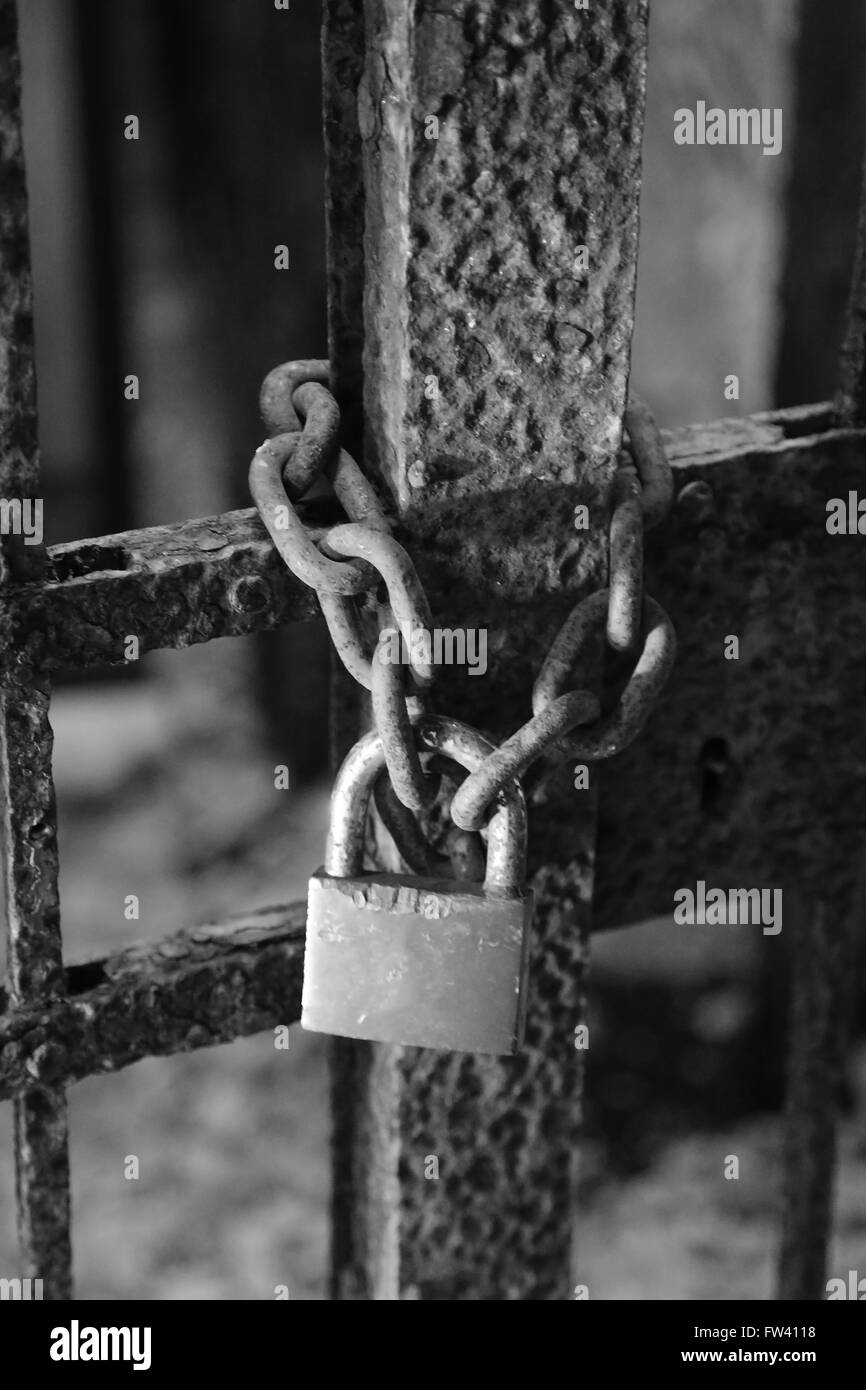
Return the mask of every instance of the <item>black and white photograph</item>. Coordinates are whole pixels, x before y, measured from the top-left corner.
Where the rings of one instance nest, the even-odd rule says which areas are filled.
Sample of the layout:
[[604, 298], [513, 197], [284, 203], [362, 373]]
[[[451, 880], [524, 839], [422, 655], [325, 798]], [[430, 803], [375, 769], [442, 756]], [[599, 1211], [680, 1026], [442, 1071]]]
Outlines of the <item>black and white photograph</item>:
[[728, 1362], [833, 1367], [852, 1316], [815, 1304], [866, 1301], [866, 9], [853, 0], [0, 0], [0, 835], [5, 926], [0, 954], [0, 1322], [34, 1376], [221, 1371], [242, 1346], [283, 1357], [295, 1302], [570, 1301], [569, 1342], [613, 1371]]

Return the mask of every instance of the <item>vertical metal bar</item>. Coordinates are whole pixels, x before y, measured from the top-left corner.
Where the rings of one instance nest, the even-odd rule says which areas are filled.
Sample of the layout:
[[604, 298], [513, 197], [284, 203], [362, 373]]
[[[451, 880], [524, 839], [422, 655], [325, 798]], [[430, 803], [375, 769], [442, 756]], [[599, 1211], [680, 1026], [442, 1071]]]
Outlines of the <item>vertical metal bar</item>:
[[[826, 1296], [827, 1254], [832, 1228], [837, 1136], [849, 1018], [848, 991], [854, 959], [854, 931], [859, 908], [862, 915], [862, 893], [847, 892], [848, 864], [835, 873], [828, 854], [824, 864], [826, 881], [838, 884], [830, 907], [826, 902], [801, 904], [795, 925], [782, 1185], [782, 1217], [776, 1293], [780, 1300], [821, 1300]], [[838, 423], [852, 427], [866, 422], [866, 163], [863, 164], [854, 261], [840, 361], [836, 408]]]
[[839, 369], [839, 386], [836, 398], [837, 420], [842, 425], [853, 426], [863, 424], [866, 419], [866, 160], [864, 160], [861, 178], [861, 186], [857, 233], [852, 279], [847, 309], [846, 326], [841, 351]]
[[866, 91], [863, 60], [866, 47], [866, 12], [860, 0], [840, 0], [831, 7], [821, 7], [799, 0], [796, 45], [793, 55], [794, 105], [792, 126], [796, 132], [784, 199], [785, 242], [780, 283], [774, 405], [784, 407], [828, 399], [836, 388], [837, 357], [856, 231], [859, 173], [866, 129]]
[[[0, 696], [0, 793], [3, 815], [3, 875], [7, 917], [9, 970], [14, 1003], [40, 1002], [63, 989], [57, 884], [57, 855], [54, 798], [50, 767], [52, 735], [48, 719], [48, 691], [8, 681]], [[64, 1088], [36, 1085], [15, 1100], [16, 1183], [22, 1277], [42, 1278], [45, 1299], [70, 1298], [69, 1174], [66, 1099]]]
[[[63, 989], [57, 874], [56, 830], [47, 686], [19, 655], [15, 663], [4, 660], [0, 693], [0, 810], [3, 833], [3, 869], [8, 935], [8, 963], [14, 1003], [39, 1002]], [[39, 484], [26, 191], [20, 116], [20, 77], [15, 0], [0, 0], [0, 58], [4, 79], [0, 102], [0, 178], [4, 191], [4, 216], [0, 223], [0, 461], [0, 491], [7, 502], [35, 504]], [[70, 1297], [69, 1183], [66, 1102], [64, 1089], [43, 1084], [36, 1074], [33, 1087], [16, 1100], [16, 1149], [19, 1234], [24, 1277], [41, 1278], [46, 1299]], [[2, 585], [37, 577], [44, 563], [44, 549], [19, 533], [2, 536]], [[8, 620], [4, 603], [0, 615], [0, 641], [8, 652]]]
[[832, 1225], [836, 1161], [836, 1143], [844, 1077], [844, 1063], [849, 1018], [848, 993], [854, 959], [852, 921], [843, 909], [851, 907], [851, 897], [841, 899], [842, 917], [823, 902], [799, 904], [794, 926], [794, 952], [783, 1159], [782, 1218], [777, 1297], [782, 1300], [821, 1300], [826, 1296], [827, 1254]]
[[[325, 73], [351, 49], [366, 56], [356, 104], [344, 94], [344, 131], [329, 131], [333, 194], [341, 139], [362, 142], [365, 185], [364, 382], [367, 463], [385, 479], [402, 513], [406, 537], [442, 626], [488, 629], [492, 669], [484, 681], [444, 668], [435, 690], [436, 706], [502, 736], [528, 717], [531, 683], [559, 621], [580, 595], [604, 582], [609, 497], [625, 398], [632, 325], [645, 73], [646, 5], [623, 0], [582, 10], [510, 0], [370, 0], [364, 5], [329, 0]], [[595, 793], [575, 790], [567, 770], [546, 801], [531, 807], [530, 865], [536, 898], [527, 1047], [515, 1060], [340, 1043], [336, 1052], [334, 1291], [340, 1298], [477, 1300], [562, 1299], [571, 1296], [574, 1187], [582, 1066], [574, 1032], [582, 1017], [582, 983], [595, 837]], [[332, 250], [332, 301], [350, 302], [362, 271], [341, 247]], [[575, 504], [589, 506], [589, 531], [574, 531]]]
[[[328, 285], [328, 337], [332, 387], [340, 406], [345, 446], [357, 459], [363, 456], [363, 398], [364, 192], [362, 172], [363, 151], [357, 113], [357, 96], [364, 68], [363, 29], [363, 0], [324, 0], [322, 33], [323, 127], [326, 156], [326, 206]], [[358, 1142], [357, 1124], [360, 1117], [351, 1098], [368, 1093], [373, 1050], [334, 1043], [330, 1053], [332, 1105], [331, 1297], [340, 1297], [345, 1281], [343, 1273], [354, 1259], [356, 1195], [362, 1188], [364, 1145]], [[335, 769], [363, 728], [363, 713], [353, 684], [338, 661], [332, 663], [331, 736], [332, 765]], [[366, 1205], [374, 1227], [373, 1201]]]
[[333, 389], [341, 409], [345, 446], [355, 457], [362, 457], [362, 380], [364, 264], [364, 194], [362, 172], [363, 150], [357, 115], [357, 95], [364, 66], [362, 14], [363, 0], [324, 0], [322, 37], [323, 71], [323, 124], [326, 153], [326, 204], [328, 284], [328, 335]]

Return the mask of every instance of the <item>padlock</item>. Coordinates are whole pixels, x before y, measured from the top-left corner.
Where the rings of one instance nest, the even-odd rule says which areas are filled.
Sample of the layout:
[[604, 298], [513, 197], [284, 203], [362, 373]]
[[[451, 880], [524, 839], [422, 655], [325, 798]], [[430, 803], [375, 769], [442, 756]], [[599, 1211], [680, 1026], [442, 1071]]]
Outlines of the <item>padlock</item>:
[[[522, 790], [515, 780], [501, 795], [488, 824], [487, 866], [483, 883], [381, 872], [362, 872], [364, 827], [371, 790], [385, 762], [381, 739], [373, 732], [357, 742], [340, 768], [333, 792], [325, 865], [310, 879], [301, 1023], [305, 1029], [347, 1037], [447, 1050], [513, 1055], [521, 1046], [525, 1015], [529, 934], [534, 895], [525, 886], [526, 812]], [[455, 720], [429, 715], [414, 727], [418, 743], [474, 770], [494, 748], [482, 735]]]

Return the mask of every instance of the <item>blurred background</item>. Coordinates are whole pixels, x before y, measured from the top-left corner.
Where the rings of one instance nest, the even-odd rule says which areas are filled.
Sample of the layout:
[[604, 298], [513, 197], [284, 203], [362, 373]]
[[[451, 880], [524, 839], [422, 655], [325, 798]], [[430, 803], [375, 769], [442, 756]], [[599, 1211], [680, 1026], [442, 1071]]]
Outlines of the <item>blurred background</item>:
[[[256, 404], [261, 377], [282, 359], [325, 356], [324, 165], [320, 132], [319, 3], [297, 0], [288, 13], [243, 0], [29, 0], [20, 6], [35, 295], [46, 540], [51, 543], [247, 506], [246, 466], [262, 435]], [[634, 380], [665, 427], [831, 396], [851, 260], [866, 112], [866, 12], [858, 0], [653, 0]], [[319, 623], [145, 658], [132, 667], [59, 680], [53, 705], [66, 957], [305, 895], [307, 874], [321, 862], [327, 803], [327, 640]], [[751, 927], [690, 938], [690, 950], [663, 919], [595, 939], [578, 1271], [594, 1298], [767, 1298], [771, 1292], [783, 1013], [764, 993], [760, 938]], [[293, 1029], [289, 1051], [275, 1051], [271, 1033], [185, 1057], [149, 1061], [71, 1089], [75, 1273], [80, 1298], [269, 1299], [279, 1283], [295, 1298], [323, 1297], [327, 1238], [327, 1082], [322, 1041]], [[750, 147], [684, 148], [673, 145], [673, 111], [703, 98], [710, 105], [783, 107], [783, 152], [776, 159]], [[865, 1140], [856, 1123], [866, 1077], [864, 1053], [853, 1058], [832, 1271], [866, 1267]], [[0, 1116], [0, 1270], [16, 1270], [10, 1108]], [[741, 1181], [719, 1182], [720, 1154], [740, 1155]], [[291, 791], [274, 791], [274, 764], [289, 764]], [[289, 245], [291, 271], [273, 270], [275, 244]], [[724, 400], [724, 377], [739, 375], [740, 400]], [[124, 898], [139, 895], [140, 921], [124, 920]], [[124, 399], [123, 379], [139, 376], [140, 399]], [[124, 1159], [139, 1156], [140, 1180], [124, 1179]], [[139, 117], [140, 139], [124, 139], [126, 116]]]

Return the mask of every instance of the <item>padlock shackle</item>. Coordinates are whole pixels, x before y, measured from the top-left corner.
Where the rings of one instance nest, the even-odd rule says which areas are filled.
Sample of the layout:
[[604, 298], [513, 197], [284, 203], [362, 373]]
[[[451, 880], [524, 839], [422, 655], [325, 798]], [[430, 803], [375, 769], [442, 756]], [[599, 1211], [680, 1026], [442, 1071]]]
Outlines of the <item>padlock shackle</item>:
[[[325, 873], [338, 877], [350, 877], [362, 871], [364, 831], [369, 802], [376, 779], [386, 765], [381, 737], [373, 731], [360, 739], [346, 757], [338, 772], [331, 798], [331, 812], [324, 867]], [[519, 782], [515, 779], [497, 798], [497, 808], [488, 820], [487, 864], [484, 885], [486, 892], [514, 892], [523, 884], [525, 872], [527, 821], [524, 795]], [[420, 751], [437, 752], [473, 772], [496, 747], [476, 730], [456, 719], [436, 715], [423, 717], [413, 727]]]

